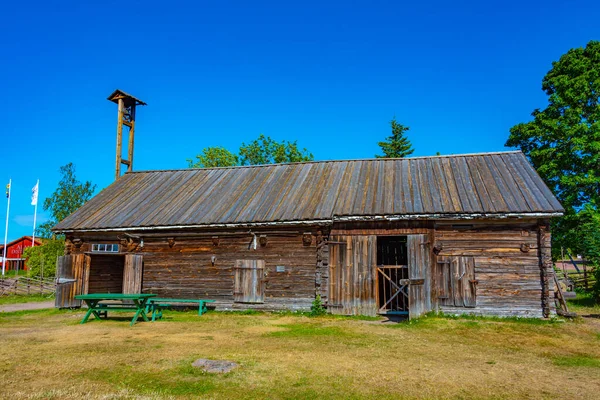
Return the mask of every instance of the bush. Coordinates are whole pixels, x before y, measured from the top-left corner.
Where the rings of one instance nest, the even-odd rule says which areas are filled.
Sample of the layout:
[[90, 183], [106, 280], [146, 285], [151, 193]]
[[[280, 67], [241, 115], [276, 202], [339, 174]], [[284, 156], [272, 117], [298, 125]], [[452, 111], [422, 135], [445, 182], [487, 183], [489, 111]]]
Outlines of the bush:
[[320, 295], [316, 295], [316, 296], [312, 303], [310, 315], [313, 316], [321, 316], [326, 314], [327, 312], [322, 302]]
[[23, 254], [26, 259], [26, 264], [30, 275], [34, 277], [41, 277], [43, 271], [43, 277], [53, 277], [56, 273], [56, 267], [57, 257], [64, 254], [64, 240], [46, 240], [42, 246], [30, 247], [25, 249]]

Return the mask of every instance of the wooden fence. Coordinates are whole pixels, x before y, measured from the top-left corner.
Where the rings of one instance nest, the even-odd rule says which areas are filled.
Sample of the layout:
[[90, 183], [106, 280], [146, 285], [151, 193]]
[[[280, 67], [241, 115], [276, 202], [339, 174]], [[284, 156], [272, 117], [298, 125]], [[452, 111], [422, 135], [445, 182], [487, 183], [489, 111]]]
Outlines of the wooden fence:
[[45, 295], [51, 295], [55, 294], [56, 286], [55, 282], [53, 278], [46, 278], [42, 279], [38, 278], [20, 277], [13, 278], [0, 278], [0, 296], [11, 295], [30, 295], [34, 294]]

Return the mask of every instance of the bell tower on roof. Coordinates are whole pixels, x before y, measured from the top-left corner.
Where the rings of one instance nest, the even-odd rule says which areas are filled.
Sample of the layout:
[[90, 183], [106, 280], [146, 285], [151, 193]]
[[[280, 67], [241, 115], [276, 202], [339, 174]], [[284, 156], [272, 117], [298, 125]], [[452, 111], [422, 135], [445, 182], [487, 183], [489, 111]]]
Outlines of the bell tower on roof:
[[[134, 145], [134, 138], [136, 111], [136, 107], [139, 105], [143, 106], [148, 104], [118, 89], [117, 88], [107, 99], [118, 105], [117, 138], [116, 145], [116, 167], [115, 180], [121, 176], [121, 165], [127, 165], [127, 172], [131, 172], [133, 169]], [[123, 158], [122, 146], [123, 138], [123, 126], [129, 128], [128, 134], [127, 153], [127, 159]]]

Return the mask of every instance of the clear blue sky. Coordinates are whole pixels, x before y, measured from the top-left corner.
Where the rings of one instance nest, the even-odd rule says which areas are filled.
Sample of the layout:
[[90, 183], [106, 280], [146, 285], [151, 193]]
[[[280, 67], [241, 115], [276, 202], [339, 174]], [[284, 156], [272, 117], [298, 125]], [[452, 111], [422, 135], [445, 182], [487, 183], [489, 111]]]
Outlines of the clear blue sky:
[[[49, 2], [13, 1], [0, 4], [0, 131], [2, 135], [2, 184], [13, 178], [9, 240], [31, 233], [33, 207], [29, 205], [31, 189], [38, 177], [41, 182], [40, 201], [49, 196], [57, 186], [60, 165], [75, 162], [78, 178], [95, 182], [100, 190], [114, 180], [116, 106], [105, 99], [117, 87], [149, 103], [138, 111], [134, 166], [136, 170], [181, 168], [204, 147], [222, 145], [232, 150], [264, 133], [278, 140], [294, 140], [311, 151], [317, 160], [373, 157], [378, 151], [376, 143], [389, 135], [388, 121], [396, 114], [398, 121], [411, 127], [408, 135], [418, 155], [449, 154], [503, 150], [510, 126], [530, 119], [531, 110], [546, 105], [546, 97], [541, 90], [541, 79], [558, 57], [570, 49], [600, 38], [600, 1], [477, 1], [465, 2], [349, 1], [220, 1], [111, 2]], [[6, 201], [2, 201], [0, 211], [4, 228]], [[48, 216], [40, 209], [41, 222]]]

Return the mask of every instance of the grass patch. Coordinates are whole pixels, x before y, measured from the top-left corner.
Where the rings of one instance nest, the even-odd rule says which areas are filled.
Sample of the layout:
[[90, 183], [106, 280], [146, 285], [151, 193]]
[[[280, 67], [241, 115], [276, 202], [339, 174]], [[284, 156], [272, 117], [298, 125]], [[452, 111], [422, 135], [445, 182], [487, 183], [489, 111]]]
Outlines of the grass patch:
[[294, 324], [278, 325], [276, 326], [285, 330], [265, 333], [265, 336], [278, 337], [289, 337], [293, 338], [323, 336], [332, 336], [341, 337], [348, 336], [349, 333], [336, 326], [325, 326], [307, 323], [296, 323]]
[[52, 301], [55, 299], [54, 295], [49, 295], [51, 296], [45, 295], [36, 294], [28, 295], [12, 295], [0, 296], [0, 305], [13, 304], [35, 302], [39, 302]]
[[567, 367], [579, 367], [600, 368], [600, 358], [591, 357], [586, 355], [571, 355], [569, 356], [557, 356], [552, 359], [554, 364], [558, 366]]
[[570, 311], [573, 311], [581, 315], [590, 315], [588, 314], [600, 315], [600, 304], [597, 303], [591, 294], [587, 293], [578, 292], [575, 299], [566, 299]]
[[167, 396], [188, 396], [192, 395], [196, 396], [208, 393], [216, 388], [213, 377], [198, 370], [190, 366], [189, 368], [182, 367], [170, 370], [156, 371], [142, 371], [136, 370], [134, 366], [113, 368], [109, 371], [102, 369], [90, 373], [88, 378], [101, 382], [106, 383], [118, 390], [132, 390], [136, 393], [143, 394]]
[[[450, 317], [431, 315], [398, 324], [371, 323], [353, 318], [326, 316], [312, 318], [294, 313], [251, 313], [210, 312], [200, 317], [196, 311], [166, 313], [163, 321], [139, 323], [130, 328], [128, 318], [106, 320], [79, 325], [84, 310], [36, 310], [0, 314], [0, 371], [3, 375], [2, 398], [121, 399], [195, 399], [318, 398], [323, 399], [426, 398], [596, 398], [600, 385], [600, 374], [596, 373], [600, 356], [600, 328], [596, 319], [584, 318], [579, 322], [537, 324], [522, 320]], [[210, 374], [190, 366], [196, 358], [236, 361], [241, 366], [226, 375]], [[570, 385], [548, 385], [548, 376]], [[582, 368], [595, 368], [589, 374]]]

